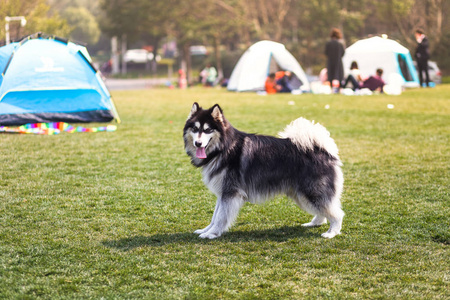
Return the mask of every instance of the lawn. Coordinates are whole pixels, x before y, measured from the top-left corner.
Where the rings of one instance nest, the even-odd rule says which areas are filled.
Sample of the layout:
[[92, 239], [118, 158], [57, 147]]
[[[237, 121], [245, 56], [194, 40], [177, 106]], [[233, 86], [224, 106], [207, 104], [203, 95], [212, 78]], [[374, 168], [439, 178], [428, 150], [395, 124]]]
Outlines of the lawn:
[[[411, 89], [399, 96], [281, 95], [261, 96], [251, 93], [233, 93], [218, 89], [193, 88], [188, 90], [153, 89], [137, 91], [119, 91], [112, 93], [122, 121], [116, 132], [59, 134], [51, 136], [1, 134], [0, 140], [0, 298], [5, 299], [257, 299], [381, 299], [450, 299], [450, 179], [450, 85], [445, 84], [431, 89]], [[245, 204], [231, 232], [215, 240], [201, 240], [192, 232], [209, 224], [216, 200], [202, 183], [200, 170], [192, 167], [183, 149], [182, 128], [194, 100], [206, 107], [219, 102], [228, 119], [237, 128], [248, 132], [275, 135], [294, 119], [302, 116], [325, 125], [340, 148], [345, 180], [342, 202], [345, 213], [342, 234], [328, 241], [319, 235], [329, 227], [306, 229], [300, 226], [312, 218], [284, 196], [262, 205]]]

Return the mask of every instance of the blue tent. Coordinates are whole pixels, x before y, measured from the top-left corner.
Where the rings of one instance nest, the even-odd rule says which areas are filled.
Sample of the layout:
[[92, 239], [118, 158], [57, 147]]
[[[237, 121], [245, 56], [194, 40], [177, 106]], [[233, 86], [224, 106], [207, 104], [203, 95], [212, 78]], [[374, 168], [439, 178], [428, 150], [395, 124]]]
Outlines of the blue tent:
[[0, 125], [20, 125], [28, 123], [51, 122], [108, 122], [114, 119], [119, 119], [110, 95], [99, 74], [91, 64], [91, 59], [85, 47], [56, 38], [43, 38], [39, 36], [35, 38], [26, 38], [20, 42], [7, 45], [0, 48], [0, 70], [2, 74], [0, 81]]

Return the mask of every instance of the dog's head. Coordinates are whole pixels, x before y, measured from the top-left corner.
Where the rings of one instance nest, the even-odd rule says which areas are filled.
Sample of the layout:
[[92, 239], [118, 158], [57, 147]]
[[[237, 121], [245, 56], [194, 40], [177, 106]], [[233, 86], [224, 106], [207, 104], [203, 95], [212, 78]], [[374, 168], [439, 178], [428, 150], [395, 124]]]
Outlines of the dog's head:
[[192, 161], [195, 165], [199, 165], [201, 161], [207, 158], [211, 154], [220, 149], [221, 137], [225, 127], [226, 122], [222, 110], [218, 104], [217, 104], [206, 110], [202, 109], [196, 101], [192, 107], [184, 128], [184, 138], [186, 153], [191, 156]]

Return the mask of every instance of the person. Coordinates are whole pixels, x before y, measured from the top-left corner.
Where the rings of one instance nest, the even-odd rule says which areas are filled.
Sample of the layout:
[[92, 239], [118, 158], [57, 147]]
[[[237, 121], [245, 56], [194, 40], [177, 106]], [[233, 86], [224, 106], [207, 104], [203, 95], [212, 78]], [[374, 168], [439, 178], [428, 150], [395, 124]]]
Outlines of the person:
[[179, 75], [178, 80], [178, 87], [181, 89], [186, 89], [187, 87], [187, 83], [186, 74], [184, 70], [183, 69], [179, 69], [178, 74]]
[[328, 79], [328, 75], [327, 68], [323, 68], [320, 72], [319, 75], [319, 79], [322, 85], [325, 85], [327, 81], [329, 85]]
[[352, 90], [354, 91], [360, 88], [360, 86], [363, 81], [361, 76], [361, 72], [356, 61], [353, 61], [351, 64], [350, 71], [348, 76], [342, 87], [345, 88], [349, 82], [351, 82], [353, 86]]
[[110, 59], [104, 63], [101, 67], [100, 69], [101, 73], [106, 74], [104, 75], [111, 73], [112, 69], [112, 60]]
[[228, 86], [229, 78], [222, 78], [220, 81], [220, 85], [221, 87], [225, 87], [226, 88]]
[[375, 91], [383, 93], [383, 88], [385, 84], [385, 83], [382, 78], [383, 70], [379, 68], [376, 71], [376, 75], [372, 76], [371, 76], [366, 80], [365, 80], [361, 86], [361, 88], [367, 88], [371, 90], [371, 91]]
[[290, 81], [292, 78], [292, 72], [288, 71], [285, 71], [283, 76], [279, 79], [276, 82], [277, 86], [277, 90], [281, 93], [291, 93], [293, 89], [290, 83]]
[[206, 86], [210, 87], [214, 86], [217, 76], [217, 72], [215, 68], [210, 64], [208, 64], [207, 67], [207, 73], [206, 82]]
[[325, 49], [325, 53], [327, 57], [327, 63], [328, 81], [333, 84], [333, 80], [337, 80], [340, 84], [344, 77], [344, 73], [343, 69], [342, 58], [345, 52], [344, 45], [340, 40], [342, 39], [342, 35], [341, 31], [337, 28], [332, 28], [330, 35], [330, 40], [326, 44]]
[[205, 67], [199, 74], [199, 83], [204, 86], [206, 85], [206, 81], [208, 74], [208, 69], [205, 65]]
[[265, 90], [267, 93], [268, 94], [273, 94], [277, 93], [277, 83], [275, 79], [275, 73], [270, 73], [266, 80], [265, 85]]
[[426, 86], [428, 87], [429, 85], [428, 61], [430, 57], [429, 50], [429, 44], [428, 39], [424, 33], [420, 28], [415, 31], [415, 37], [418, 44], [415, 52], [415, 56], [418, 68], [419, 78], [421, 88], [424, 82], [423, 79], [423, 73], [425, 73]]

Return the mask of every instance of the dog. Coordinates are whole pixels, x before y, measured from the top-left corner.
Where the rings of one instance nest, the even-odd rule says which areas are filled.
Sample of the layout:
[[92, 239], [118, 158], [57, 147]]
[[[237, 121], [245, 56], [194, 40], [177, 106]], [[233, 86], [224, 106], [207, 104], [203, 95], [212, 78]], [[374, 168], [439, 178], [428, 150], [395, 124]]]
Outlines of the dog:
[[245, 133], [234, 128], [225, 117], [220, 106], [216, 104], [208, 109], [202, 109], [196, 101], [192, 107], [183, 130], [185, 150], [195, 167], [202, 167], [203, 182], [217, 197], [217, 201], [211, 222], [207, 227], [194, 231], [200, 238], [213, 239], [219, 237], [228, 230], [235, 220], [244, 202], [261, 203], [280, 194], [284, 194], [293, 199], [298, 206], [314, 216], [311, 222], [301, 225], [306, 227], [319, 226], [330, 222], [330, 229], [321, 236], [325, 238], [332, 238], [340, 233], [344, 215], [340, 200], [344, 180], [337, 146], [327, 130], [322, 125], [300, 118], [294, 121], [279, 133], [280, 138], [269, 136]]

